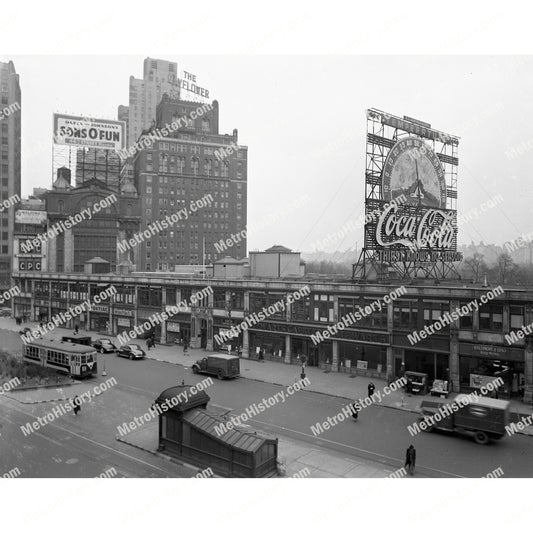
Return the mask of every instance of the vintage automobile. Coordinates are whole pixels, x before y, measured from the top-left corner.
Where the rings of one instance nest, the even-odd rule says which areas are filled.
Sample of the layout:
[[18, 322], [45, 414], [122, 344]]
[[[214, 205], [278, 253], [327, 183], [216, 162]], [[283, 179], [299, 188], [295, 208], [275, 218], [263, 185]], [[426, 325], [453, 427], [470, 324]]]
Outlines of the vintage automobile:
[[217, 354], [215, 355], [210, 355], [202, 359], [198, 360], [192, 365], [192, 369], [195, 374], [200, 373], [211, 374], [215, 375], [220, 379], [230, 378], [239, 376], [240, 372], [240, 359], [236, 356], [221, 354]]
[[404, 387], [408, 393], [416, 394], [420, 394], [424, 395], [427, 394], [429, 385], [428, 380], [428, 374], [424, 373], [417, 372], [411, 371], [406, 371], [404, 376], [407, 381]]
[[[472, 436], [477, 444], [486, 444], [491, 440], [501, 439], [506, 433], [505, 428], [509, 420], [509, 401], [477, 396], [474, 401], [469, 401], [469, 395], [460, 394], [452, 401], [434, 398], [422, 401], [420, 406], [421, 414], [419, 422], [423, 421], [428, 424], [424, 431], [439, 430]], [[440, 414], [444, 416], [434, 416]]]
[[146, 354], [140, 346], [136, 344], [127, 344], [120, 347], [116, 352], [116, 356], [128, 357], [130, 360], [135, 359], [143, 359]]
[[93, 347], [97, 349], [100, 353], [107, 353], [116, 351], [116, 346], [112, 343], [110, 339], [106, 338], [100, 338], [95, 340], [92, 344]]

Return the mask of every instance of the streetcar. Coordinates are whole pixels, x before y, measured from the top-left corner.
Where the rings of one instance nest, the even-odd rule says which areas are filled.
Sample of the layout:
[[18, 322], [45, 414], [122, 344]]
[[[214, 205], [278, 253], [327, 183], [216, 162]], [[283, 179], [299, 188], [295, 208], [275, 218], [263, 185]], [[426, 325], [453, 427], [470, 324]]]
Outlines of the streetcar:
[[57, 340], [38, 339], [28, 343], [23, 346], [23, 360], [30, 363], [53, 369], [60, 372], [68, 374], [75, 378], [86, 378], [91, 377], [97, 373], [96, 350], [92, 346], [88, 346]]

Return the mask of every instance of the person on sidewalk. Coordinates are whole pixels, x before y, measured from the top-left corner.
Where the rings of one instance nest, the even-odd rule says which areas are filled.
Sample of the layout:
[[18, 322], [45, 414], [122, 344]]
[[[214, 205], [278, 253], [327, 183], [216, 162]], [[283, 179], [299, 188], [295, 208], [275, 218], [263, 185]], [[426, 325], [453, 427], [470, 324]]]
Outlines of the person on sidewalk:
[[79, 326], [80, 325], [76, 324], [74, 330], [74, 334], [77, 335], [79, 331]]
[[360, 409], [359, 403], [356, 401], [355, 401], [352, 406], [352, 417], [356, 420], [357, 420]]
[[80, 405], [81, 403], [77, 395], [73, 398], [72, 402], [74, 406], [74, 408], [73, 410], [76, 417], [79, 411], [80, 413], [81, 407]]
[[375, 386], [372, 381], [368, 385], [368, 397], [371, 398], [374, 393], [375, 389]]
[[188, 348], [189, 346], [187, 340], [185, 340], [183, 344], [183, 351], [185, 356], [188, 356]]
[[147, 350], [149, 351], [151, 347], [151, 338], [149, 338], [151, 337], [147, 338], [146, 342]]
[[415, 466], [416, 462], [416, 450], [412, 444], [407, 448], [406, 453], [405, 467], [410, 475], [414, 475]]
[[264, 362], [264, 359], [263, 350], [264, 349], [260, 348], [258, 356], [258, 360], [261, 362]]

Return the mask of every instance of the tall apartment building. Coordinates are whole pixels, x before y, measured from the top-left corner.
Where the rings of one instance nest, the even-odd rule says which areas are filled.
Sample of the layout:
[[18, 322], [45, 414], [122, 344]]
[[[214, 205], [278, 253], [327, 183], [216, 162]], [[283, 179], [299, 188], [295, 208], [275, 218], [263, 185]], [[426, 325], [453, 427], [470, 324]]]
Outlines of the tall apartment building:
[[[241, 259], [246, 256], [246, 238], [241, 236], [239, 240], [223, 250], [214, 245], [246, 230], [247, 218], [247, 146], [238, 146], [238, 131], [234, 129], [232, 135], [219, 133], [219, 106], [216, 100], [211, 104], [183, 101], [164, 95], [157, 109], [156, 127], [160, 129], [180, 119], [182, 126], [167, 137], [153, 141], [150, 146], [137, 153], [134, 162], [134, 172], [135, 186], [141, 200], [141, 230], [146, 229], [150, 224], [190, 206], [192, 202], [211, 195], [211, 203], [166, 229], [157, 233], [140, 244], [139, 267], [143, 271], [174, 270], [176, 265], [201, 265], [204, 261], [204, 243], [206, 264], [226, 256]], [[197, 116], [199, 108], [203, 109], [201, 116]], [[145, 131], [145, 135], [150, 137], [150, 131]]]
[[145, 58], [143, 68], [143, 79], [138, 79], [130, 75], [129, 94], [129, 105], [128, 138], [130, 144], [135, 142], [143, 131], [155, 124], [156, 114], [156, 108], [165, 92], [174, 98], [179, 98], [179, 91], [177, 63], [157, 59]]
[[129, 130], [129, 106], [119, 105], [117, 111], [117, 120], [122, 121], [126, 123], [126, 146], [130, 145], [129, 144], [128, 136]]
[[15, 207], [14, 203], [16, 199], [20, 200], [21, 186], [21, 94], [19, 76], [16, 72], [13, 61], [6, 63], [0, 63], [0, 212], [0, 289], [10, 286], [13, 249], [14, 219]]

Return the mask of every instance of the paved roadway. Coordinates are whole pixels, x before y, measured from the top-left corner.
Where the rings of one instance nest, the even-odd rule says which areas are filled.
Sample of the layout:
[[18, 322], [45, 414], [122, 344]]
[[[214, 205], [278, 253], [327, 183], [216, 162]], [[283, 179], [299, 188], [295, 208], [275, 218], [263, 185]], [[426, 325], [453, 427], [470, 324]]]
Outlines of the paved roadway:
[[[283, 404], [279, 404], [261, 413], [246, 424], [272, 432], [282, 434], [353, 455], [379, 461], [394, 467], [401, 466], [405, 449], [412, 442], [417, 450], [417, 468], [423, 470], [425, 474], [437, 477], [445, 476], [480, 477], [501, 467], [507, 477], [533, 477], [533, 437], [515, 435], [485, 446], [478, 445], [468, 438], [440, 433], [423, 433], [411, 438], [406, 426], [416, 421], [416, 414], [386, 407], [372, 406], [362, 411], [357, 422], [349, 419], [317, 437], [311, 433], [310, 426], [340, 412], [345, 404], [342, 399], [317, 393], [299, 391]], [[177, 365], [149, 360], [130, 361], [108, 353], [105, 357], [108, 375], [114, 375], [120, 382], [155, 397], [165, 388], [185, 380], [186, 384], [192, 384], [206, 377], [193, 375], [190, 369]], [[221, 381], [214, 379], [214, 385], [205, 391], [211, 396], [213, 403], [231, 408], [237, 416], [251, 404], [271, 396], [284, 388], [276, 385], [241, 378], [233, 380]], [[192, 354], [191, 362], [197, 358]]]
[[[429, 476], [440, 477], [448, 476], [479, 477], [501, 467], [507, 477], [533, 477], [533, 438], [516, 434], [486, 446], [477, 445], [469, 439], [447, 434], [423, 433], [411, 438], [406, 427], [417, 419], [415, 414], [385, 407], [371, 406], [361, 413], [357, 422], [350, 418], [317, 437], [312, 435], [309, 427], [339, 413], [345, 404], [342, 399], [322, 394], [300, 391], [286, 401], [263, 412], [247, 423], [269, 432], [288, 436], [351, 455], [381, 462], [395, 469], [402, 465], [404, 450], [412, 442], [417, 449], [417, 469]], [[169, 464], [163, 460], [115, 441], [117, 419], [105, 419], [85, 429], [81, 417], [66, 416], [28, 437], [21, 436], [20, 427], [33, 419], [31, 413], [39, 415], [44, 408], [24, 406], [6, 398], [0, 398], [0, 467], [25, 462], [27, 475], [34, 477], [82, 477], [97, 476], [113, 464], [123, 476], [159, 477], [166, 476], [187, 477], [195, 473], [186, 468]], [[114, 376], [128, 392], [136, 391], [146, 399], [147, 408], [162, 390], [184, 380], [189, 385], [199, 381], [205, 376], [194, 376], [189, 368], [151, 360], [130, 361], [112, 354], [99, 355], [99, 369], [105, 357], [108, 377]], [[284, 388], [272, 384], [240, 378], [226, 381], [214, 380], [214, 385], [207, 390], [214, 403], [231, 408], [235, 414], [240, 414], [251, 404], [274, 395]], [[106, 392], [99, 401], [110, 402], [114, 393]], [[131, 411], [119, 421], [131, 419]], [[129, 406], [123, 405], [124, 416]], [[106, 407], [102, 404], [99, 417]], [[191, 362], [197, 358], [193, 352]]]

